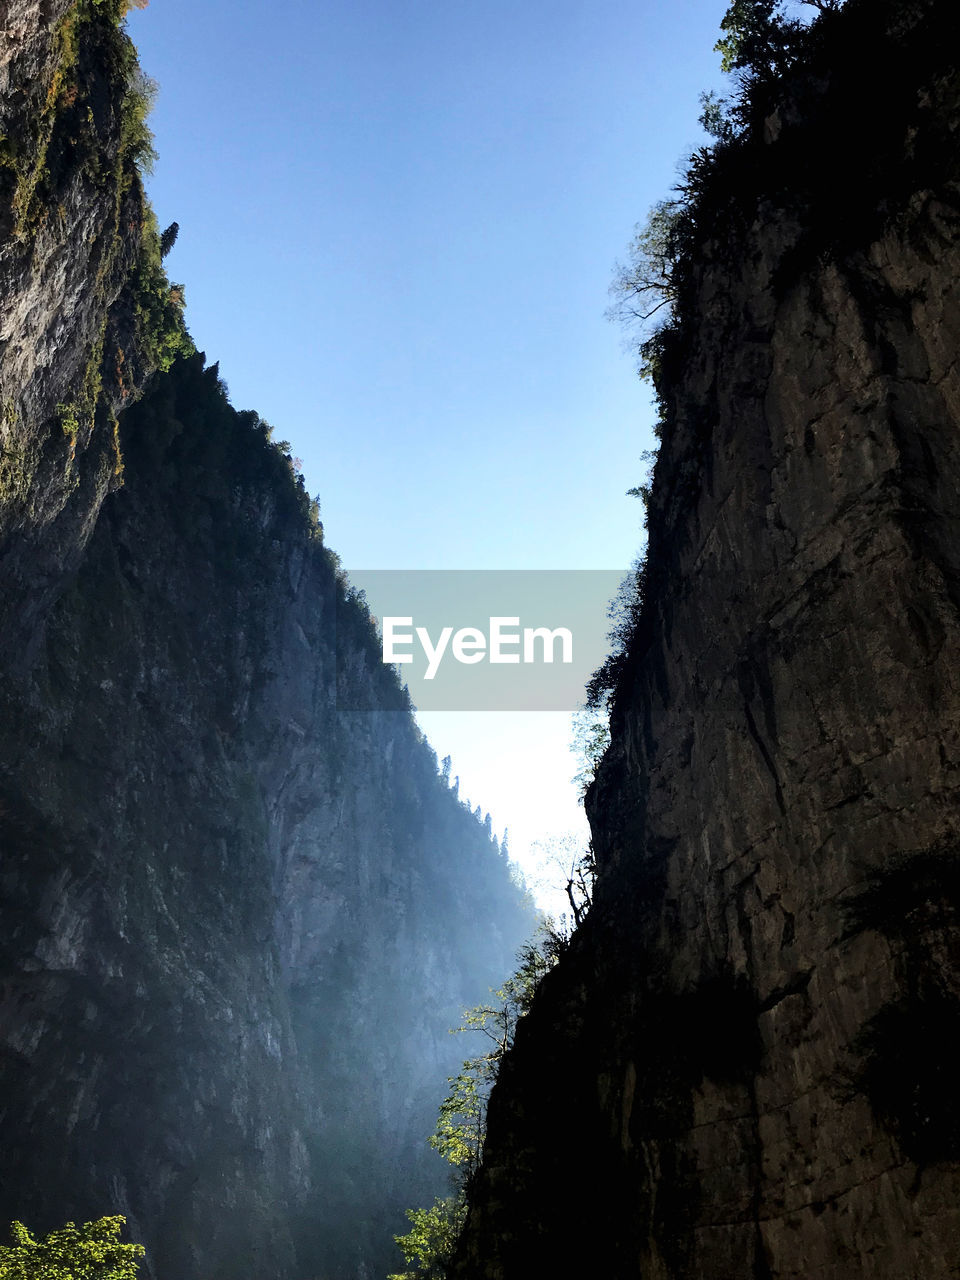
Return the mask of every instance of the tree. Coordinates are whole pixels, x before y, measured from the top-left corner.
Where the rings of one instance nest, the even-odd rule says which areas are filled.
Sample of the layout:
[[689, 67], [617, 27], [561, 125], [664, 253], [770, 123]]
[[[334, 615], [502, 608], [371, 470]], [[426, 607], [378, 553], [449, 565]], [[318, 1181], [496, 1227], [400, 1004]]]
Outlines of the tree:
[[607, 313], [607, 317], [634, 328], [638, 326], [644, 331], [651, 320], [666, 308], [671, 308], [676, 296], [672, 276], [672, 267], [675, 256], [674, 233], [681, 203], [676, 200], [663, 200], [654, 205], [644, 223], [637, 223], [629, 247], [627, 264], [617, 262], [610, 288], [614, 301]]
[[23, 1224], [15, 1221], [11, 1226], [12, 1246], [0, 1246], [0, 1280], [135, 1280], [138, 1273], [138, 1259], [143, 1257], [145, 1250], [140, 1244], [125, 1244], [120, 1241], [121, 1231], [126, 1221], [123, 1216], [113, 1216], [86, 1223], [78, 1227], [71, 1221], [40, 1240], [33, 1237]]
[[617, 594], [608, 608], [608, 617], [612, 625], [608, 635], [612, 648], [604, 663], [592, 675], [586, 686], [586, 708], [607, 713], [612, 694], [625, 667], [631, 641], [639, 624], [643, 612], [645, 570], [643, 559], [637, 559], [619, 586]]
[[416, 1268], [390, 1276], [387, 1280], [444, 1280], [467, 1213], [467, 1193], [482, 1160], [488, 1098], [503, 1061], [512, 1044], [519, 1021], [529, 1009], [542, 978], [556, 962], [558, 951], [556, 936], [545, 930], [543, 939], [526, 944], [518, 954], [518, 968], [501, 988], [491, 991], [491, 1000], [464, 1012], [462, 1023], [453, 1033], [476, 1032], [488, 1041], [483, 1052], [464, 1061], [461, 1071], [447, 1081], [452, 1087], [440, 1107], [437, 1129], [428, 1141], [453, 1168], [454, 1194], [427, 1209], [407, 1210], [407, 1216], [413, 1225], [410, 1232], [394, 1237], [408, 1264]]
[[725, 33], [714, 47], [721, 55], [721, 67], [724, 72], [745, 71], [752, 75], [768, 73], [775, 75], [782, 73], [788, 37], [782, 12], [783, 0], [734, 0], [721, 20], [721, 30]]
[[584, 705], [577, 708], [572, 717], [572, 750], [576, 758], [578, 767], [572, 782], [576, 785], [582, 802], [588, 787], [593, 780], [600, 762], [610, 743], [609, 714], [606, 707]]
[[407, 1263], [416, 1265], [417, 1270], [389, 1275], [386, 1280], [444, 1280], [466, 1216], [466, 1204], [462, 1195], [436, 1200], [431, 1208], [405, 1211], [413, 1226], [409, 1233], [395, 1238], [403, 1250]]
[[580, 925], [590, 909], [596, 872], [596, 866], [591, 844], [584, 845], [583, 839], [574, 832], [550, 837], [533, 843], [540, 863], [544, 869], [538, 879], [539, 887], [553, 894], [563, 892], [570, 906], [571, 917], [564, 916], [557, 922], [551, 922], [547, 928], [552, 950], [562, 950], [569, 940], [570, 929]]
[[460, 1026], [454, 1029], [454, 1034], [477, 1032], [487, 1041], [484, 1051], [464, 1061], [461, 1071], [447, 1081], [452, 1087], [440, 1108], [437, 1129], [428, 1142], [454, 1167], [456, 1184], [465, 1187], [470, 1183], [480, 1165], [485, 1134], [487, 1100], [504, 1058], [512, 1044], [519, 1021], [529, 1009], [540, 981], [557, 958], [546, 934], [544, 940], [527, 943], [518, 954], [518, 968], [502, 987], [491, 991], [491, 1000], [465, 1011]]
[[[798, 40], [806, 25], [799, 19], [786, 17], [784, 0], [733, 0], [721, 22], [721, 30], [725, 33], [714, 47], [720, 53], [722, 70], [726, 72], [744, 72], [747, 78], [770, 78], [782, 75], [795, 59], [798, 49]], [[814, 9], [820, 14], [838, 11], [844, 0], [800, 0], [801, 6]]]
[[174, 221], [162, 232], [160, 244], [161, 258], [165, 259], [174, 246], [177, 240], [180, 228], [178, 222]]

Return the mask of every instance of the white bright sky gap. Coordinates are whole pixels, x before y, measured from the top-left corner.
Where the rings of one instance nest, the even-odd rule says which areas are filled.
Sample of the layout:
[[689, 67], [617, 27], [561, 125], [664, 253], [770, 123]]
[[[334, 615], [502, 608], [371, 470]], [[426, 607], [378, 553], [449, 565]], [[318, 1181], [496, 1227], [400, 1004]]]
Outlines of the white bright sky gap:
[[[354, 569], [626, 569], [641, 547], [641, 507], [624, 492], [644, 478], [641, 452], [652, 447], [652, 410], [620, 332], [604, 318], [612, 269], [652, 204], [670, 194], [680, 158], [705, 140], [697, 123], [699, 90], [723, 86], [714, 46], [726, 0], [198, 0], [156, 0], [128, 20], [145, 71], [160, 84], [152, 124], [160, 159], [148, 186], [162, 227], [177, 219], [182, 231], [166, 266], [186, 286], [188, 323], [198, 345], [219, 367], [237, 408], [254, 408], [289, 442], [321, 507], [327, 543]], [[509, 826], [511, 853], [534, 878], [533, 841], [587, 829], [573, 787], [569, 716], [558, 713], [433, 712], [420, 718], [439, 758], [450, 753], [463, 796], [491, 812], [496, 833]]]

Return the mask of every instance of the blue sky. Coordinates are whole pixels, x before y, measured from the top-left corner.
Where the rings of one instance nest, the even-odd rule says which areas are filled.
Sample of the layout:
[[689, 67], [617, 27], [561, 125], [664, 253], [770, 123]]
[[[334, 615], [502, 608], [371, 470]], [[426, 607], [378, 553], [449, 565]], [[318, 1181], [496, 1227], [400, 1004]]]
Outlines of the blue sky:
[[[160, 84], [152, 124], [160, 157], [149, 187], [162, 226], [177, 219], [182, 231], [167, 266], [186, 285], [188, 321], [196, 342], [219, 365], [237, 408], [257, 408], [301, 459], [309, 490], [319, 495], [326, 536], [348, 569], [626, 568], [641, 546], [640, 505], [624, 493], [644, 477], [640, 454], [652, 446], [650, 401], [616, 328], [603, 318], [613, 266], [652, 204], [670, 193], [680, 158], [703, 140], [697, 122], [699, 90], [721, 85], [715, 43], [727, 0], [525, 0], [393, 0], [157, 0], [128, 19], [145, 71]], [[465, 792], [511, 831], [514, 852], [578, 822], [564, 717], [538, 712], [496, 723], [493, 713], [447, 713], [424, 719], [440, 756], [451, 752]]]

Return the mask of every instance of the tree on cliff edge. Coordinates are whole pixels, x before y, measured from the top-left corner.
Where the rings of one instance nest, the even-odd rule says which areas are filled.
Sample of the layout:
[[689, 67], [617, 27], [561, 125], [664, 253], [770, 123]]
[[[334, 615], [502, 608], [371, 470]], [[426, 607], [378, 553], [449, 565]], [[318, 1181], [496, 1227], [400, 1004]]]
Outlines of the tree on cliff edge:
[[[798, 37], [806, 26], [800, 19], [786, 17], [784, 0], [733, 0], [720, 24], [723, 35], [714, 48], [722, 57], [722, 69], [726, 72], [742, 72], [748, 78], [779, 77], [795, 58]], [[799, 0], [802, 5], [822, 13], [838, 10], [844, 0]]]
[[407, 1234], [394, 1237], [410, 1270], [388, 1276], [387, 1280], [444, 1280], [466, 1217], [468, 1189], [480, 1166], [485, 1136], [487, 1100], [505, 1057], [512, 1045], [518, 1022], [528, 1011], [540, 982], [557, 961], [556, 938], [547, 930], [543, 939], [526, 944], [518, 954], [519, 967], [500, 989], [491, 992], [491, 1001], [465, 1011], [462, 1023], [454, 1032], [478, 1032], [487, 1042], [483, 1052], [465, 1061], [459, 1074], [448, 1079], [451, 1089], [440, 1108], [436, 1132], [428, 1141], [453, 1168], [454, 1195], [436, 1201], [432, 1207], [406, 1211], [412, 1227]]

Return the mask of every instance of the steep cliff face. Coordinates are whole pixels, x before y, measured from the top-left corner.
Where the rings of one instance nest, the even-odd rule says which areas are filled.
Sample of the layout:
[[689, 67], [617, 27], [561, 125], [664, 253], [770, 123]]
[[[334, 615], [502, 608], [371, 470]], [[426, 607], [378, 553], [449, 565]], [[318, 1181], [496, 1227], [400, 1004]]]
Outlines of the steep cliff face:
[[455, 1275], [509, 1280], [531, 1274], [570, 1276], [705, 1278], [955, 1276], [960, 1267], [960, 1112], [955, 1095], [960, 995], [958, 800], [960, 389], [959, 84], [945, 3], [867, 4], [850, 0], [819, 60], [783, 85], [775, 108], [729, 156], [706, 199], [680, 334], [665, 372], [669, 418], [654, 479], [645, 606], [614, 707], [612, 745], [588, 800], [600, 873], [593, 912], [525, 1018], [490, 1107], [488, 1148]]
[[[166, 282], [136, 169], [144, 91], [113, 0], [39, 6], [25, 2], [3, 6], [4, 214], [2, 245], [4, 418], [0, 505], [2, 595], [0, 746], [0, 1221], [18, 1217], [40, 1230], [68, 1219], [122, 1211], [148, 1250], [148, 1276], [225, 1280], [371, 1276], [390, 1268], [403, 1209], [444, 1190], [444, 1168], [424, 1144], [459, 1051], [447, 1028], [506, 974], [532, 922], [529, 905], [485, 831], [448, 789], [391, 673], [383, 667], [370, 619], [339, 573], [301, 485], [255, 413], [236, 413], [202, 356], [187, 356], [137, 390], [182, 347], [178, 291]], [[389, 709], [364, 714], [344, 708], [373, 702]]]
[[134, 51], [120, 24], [125, 0], [9, 0], [0, 7], [0, 445], [0, 587], [7, 607], [2, 644], [7, 663], [30, 649], [63, 570], [76, 564], [105, 494], [118, 483], [120, 468], [115, 429], [116, 413], [157, 360], [156, 338], [164, 311], [177, 308], [160, 286], [159, 249], [137, 167], [150, 147], [144, 120], [149, 89], [138, 70]]
[[[442, 780], [377, 652], [374, 633], [303, 514], [306, 501], [255, 414], [236, 415], [225, 400], [216, 375], [196, 357], [173, 367], [120, 422], [126, 483], [106, 501], [78, 572], [51, 611], [36, 661], [3, 695], [4, 1084], [0, 1129], [5, 1156], [2, 1214], [49, 1221], [113, 1204], [128, 1214], [158, 1276], [354, 1275], [374, 1259], [385, 1267], [404, 1204], [444, 1186], [424, 1144], [446, 1079], [459, 1060], [446, 1029], [503, 974], [531, 921], [501, 857]], [[342, 711], [378, 681], [397, 708], [368, 714]]]

